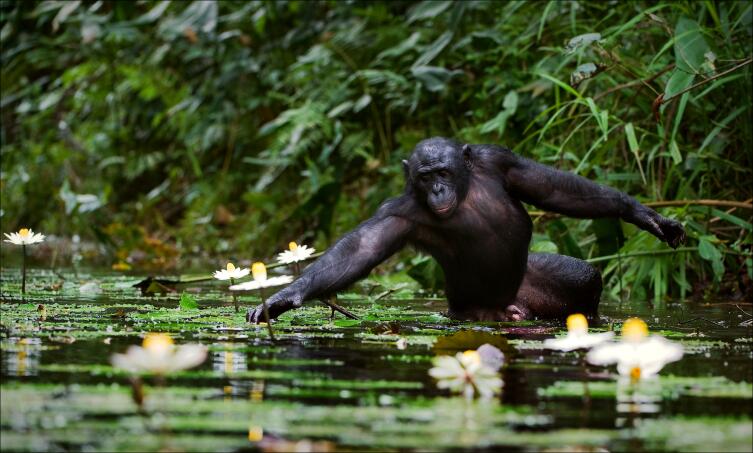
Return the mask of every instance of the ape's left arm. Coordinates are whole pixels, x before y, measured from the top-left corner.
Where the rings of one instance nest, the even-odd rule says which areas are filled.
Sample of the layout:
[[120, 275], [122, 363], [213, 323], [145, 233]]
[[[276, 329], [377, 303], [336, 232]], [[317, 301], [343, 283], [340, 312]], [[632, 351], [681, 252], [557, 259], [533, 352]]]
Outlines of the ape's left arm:
[[623, 193], [571, 173], [561, 171], [518, 156], [507, 150], [500, 148], [501, 152], [496, 154], [498, 167], [502, 169], [508, 191], [522, 201], [547, 210], [578, 218], [616, 217], [633, 224], [653, 234], [674, 248], [685, 240], [685, 231], [680, 223], [662, 216], [652, 209], [641, 204], [633, 198]]

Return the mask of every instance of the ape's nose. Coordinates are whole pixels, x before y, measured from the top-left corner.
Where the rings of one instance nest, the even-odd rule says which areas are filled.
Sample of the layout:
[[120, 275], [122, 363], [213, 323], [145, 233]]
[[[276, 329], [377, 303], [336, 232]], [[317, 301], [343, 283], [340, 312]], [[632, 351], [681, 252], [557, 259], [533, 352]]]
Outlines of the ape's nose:
[[432, 187], [432, 191], [434, 195], [438, 195], [444, 192], [444, 187], [441, 185], [437, 184]]

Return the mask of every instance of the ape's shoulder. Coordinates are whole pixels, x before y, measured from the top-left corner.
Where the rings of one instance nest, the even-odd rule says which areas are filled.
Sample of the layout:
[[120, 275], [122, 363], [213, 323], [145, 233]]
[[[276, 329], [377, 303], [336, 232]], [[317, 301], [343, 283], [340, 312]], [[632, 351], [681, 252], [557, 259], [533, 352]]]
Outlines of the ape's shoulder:
[[474, 159], [479, 166], [501, 170], [505, 170], [515, 165], [519, 161], [520, 157], [508, 148], [502, 146], [491, 144], [479, 144], [475, 145], [471, 145]]

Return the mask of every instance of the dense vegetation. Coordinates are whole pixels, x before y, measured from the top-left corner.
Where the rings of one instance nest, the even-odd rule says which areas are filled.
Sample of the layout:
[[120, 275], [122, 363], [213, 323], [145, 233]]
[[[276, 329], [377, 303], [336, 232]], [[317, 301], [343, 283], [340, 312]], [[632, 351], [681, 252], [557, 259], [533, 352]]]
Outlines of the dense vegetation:
[[[750, 204], [752, 196], [751, 67], [753, 16], [751, 2], [429, 2], [287, 1], [157, 2], [3, 2], [0, 6], [2, 55], [2, 232], [26, 226], [67, 238], [75, 234], [108, 247], [107, 264], [170, 268], [179, 256], [205, 255], [248, 259], [269, 256], [295, 238], [324, 249], [335, 237], [369, 216], [384, 199], [402, 190], [401, 161], [419, 139], [440, 134], [472, 142], [505, 144], [521, 154], [626, 191], [644, 202], [711, 199], [716, 202], [656, 206], [663, 214], [683, 221], [691, 237], [681, 252], [672, 252], [651, 236], [619, 222], [573, 220], [535, 214], [537, 231], [531, 248], [598, 260], [613, 297], [623, 290], [638, 298], [684, 297], [693, 291], [722, 289], [739, 294], [750, 289], [752, 278]], [[436, 281], [433, 265], [407, 252], [396, 260], [427, 286]]]

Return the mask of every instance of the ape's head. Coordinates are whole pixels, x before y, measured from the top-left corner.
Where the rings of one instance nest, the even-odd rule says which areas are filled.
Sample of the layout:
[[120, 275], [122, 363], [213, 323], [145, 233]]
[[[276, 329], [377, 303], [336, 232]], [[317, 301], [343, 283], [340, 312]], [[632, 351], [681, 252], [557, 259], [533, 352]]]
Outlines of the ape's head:
[[462, 145], [456, 141], [444, 138], [431, 138], [418, 143], [409, 159], [403, 161], [408, 186], [412, 190], [418, 201], [426, 205], [432, 213], [441, 218], [449, 218], [466, 196], [471, 166], [471, 149], [469, 145]]

